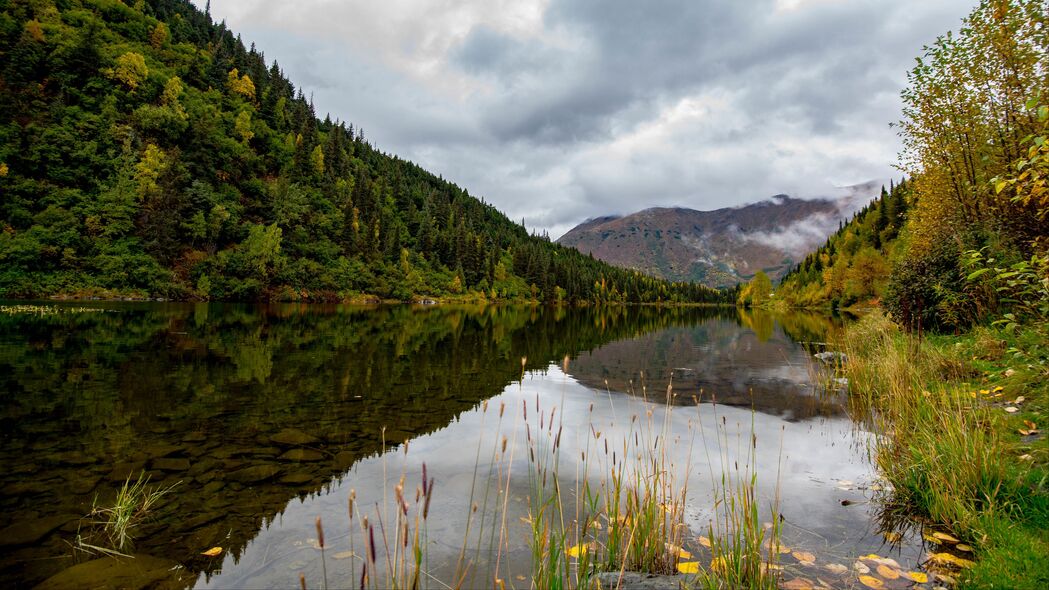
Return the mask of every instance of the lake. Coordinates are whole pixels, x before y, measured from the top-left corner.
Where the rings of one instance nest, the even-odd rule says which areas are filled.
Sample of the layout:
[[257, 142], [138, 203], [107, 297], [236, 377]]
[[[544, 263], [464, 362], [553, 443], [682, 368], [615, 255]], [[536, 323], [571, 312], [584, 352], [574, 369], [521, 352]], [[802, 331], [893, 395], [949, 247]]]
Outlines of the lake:
[[[834, 587], [854, 584], [857, 558], [875, 552], [913, 570], [924, 555], [917, 531], [890, 531], [877, 499], [881, 487], [868, 455], [873, 434], [850, 418], [846, 396], [813, 357], [841, 321], [820, 315], [705, 308], [620, 307], [572, 309], [513, 307], [260, 305], [90, 302], [25, 304], [8, 302], [0, 314], [0, 384], [2, 388], [2, 493], [0, 576], [16, 585], [104, 582], [176, 588], [297, 588], [301, 573], [310, 587], [356, 587], [367, 556], [359, 519], [368, 515], [373, 529], [394, 525], [402, 500], [394, 500], [399, 482], [413, 511], [424, 474], [434, 482], [424, 535], [426, 587], [440, 588], [460, 577], [468, 587], [490, 587], [495, 576], [511, 587], [529, 587], [534, 478], [527, 453], [536, 440], [557, 441], [557, 478], [578, 513], [580, 482], [597, 483], [611, 450], [640, 444], [635, 433], [649, 423], [679, 487], [687, 486], [681, 516], [688, 529], [681, 542], [705, 566], [711, 555], [698, 537], [710, 535], [719, 485], [724, 474], [756, 474], [755, 494], [765, 519], [778, 501], [783, 546], [815, 556], [815, 564], [783, 552], [783, 578], [818, 577]], [[138, 556], [133, 562], [96, 559], [113, 543], [97, 524], [102, 515], [92, 508], [112, 506], [121, 486], [142, 476], [150, 490], [168, 490], [134, 528], [122, 552]], [[850, 574], [829, 574], [827, 564], [848, 566]], [[384, 530], [383, 554], [399, 533]], [[325, 529], [324, 552], [318, 539], [317, 517]], [[352, 523], [347, 508], [352, 493], [357, 514]], [[886, 587], [907, 587], [902, 580], [886, 580]]]

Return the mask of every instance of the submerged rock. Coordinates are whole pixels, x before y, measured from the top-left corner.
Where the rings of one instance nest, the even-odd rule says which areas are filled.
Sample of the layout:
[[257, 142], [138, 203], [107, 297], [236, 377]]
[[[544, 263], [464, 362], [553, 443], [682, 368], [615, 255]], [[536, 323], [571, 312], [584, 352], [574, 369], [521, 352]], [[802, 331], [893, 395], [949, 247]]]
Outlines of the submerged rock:
[[277, 466], [266, 464], [247, 467], [230, 473], [227, 476], [230, 481], [246, 484], [250, 484], [260, 482], [271, 478], [277, 475], [281, 471]]
[[320, 439], [314, 436], [297, 429], [288, 428], [280, 431], [269, 439], [274, 443], [286, 446], [300, 446], [320, 443]]
[[64, 514], [49, 517], [28, 519], [14, 524], [0, 531], [0, 546], [11, 546], [32, 544], [37, 542], [69, 522], [80, 518], [74, 514]]
[[153, 469], [164, 471], [185, 471], [190, 469], [191, 465], [189, 459], [181, 458], [160, 458], [154, 460], [152, 465]]
[[78, 590], [86, 588], [113, 588], [138, 589], [149, 588], [172, 589], [185, 587], [186, 581], [181, 578], [190, 576], [176, 562], [146, 555], [138, 555], [131, 558], [108, 557], [81, 563], [60, 572], [36, 586], [36, 590]]
[[316, 450], [296, 448], [286, 452], [279, 457], [279, 460], [299, 462], [311, 462], [320, 461], [326, 458], [324, 454]]

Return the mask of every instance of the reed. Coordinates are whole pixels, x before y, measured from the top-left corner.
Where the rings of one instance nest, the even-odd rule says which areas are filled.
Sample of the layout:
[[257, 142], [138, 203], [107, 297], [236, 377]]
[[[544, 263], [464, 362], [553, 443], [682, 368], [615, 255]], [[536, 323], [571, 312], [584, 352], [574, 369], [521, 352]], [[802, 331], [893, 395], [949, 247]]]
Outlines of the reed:
[[[710, 589], [732, 588], [773, 589], [778, 587], [782, 520], [779, 515], [779, 473], [777, 477], [776, 493], [770, 506], [770, 520], [763, 522], [756, 490], [758, 477], [753, 467], [756, 458], [757, 438], [753, 423], [744, 444], [743, 433], [737, 433], [737, 448], [746, 444], [745, 460], [730, 461], [725, 451], [733, 446], [725, 418], [716, 420], [717, 405], [711, 404], [716, 423], [721, 475], [718, 479], [711, 472], [711, 480], [714, 484], [714, 515], [708, 529], [711, 557], [710, 568], [699, 572], [694, 586]], [[708, 454], [707, 462], [713, 471], [714, 464]], [[782, 462], [782, 439], [780, 445], [780, 465]]]

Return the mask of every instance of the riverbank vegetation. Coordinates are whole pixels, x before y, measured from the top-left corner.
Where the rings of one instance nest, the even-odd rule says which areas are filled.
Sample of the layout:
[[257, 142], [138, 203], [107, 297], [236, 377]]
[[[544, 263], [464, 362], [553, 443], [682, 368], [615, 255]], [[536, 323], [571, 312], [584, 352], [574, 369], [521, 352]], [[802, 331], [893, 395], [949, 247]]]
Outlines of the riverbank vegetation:
[[959, 33], [940, 37], [920, 58], [903, 93], [905, 115], [898, 128], [905, 144], [900, 163], [908, 179], [893, 186], [786, 277], [769, 303], [791, 306], [878, 306], [882, 308], [849, 328], [841, 339], [856, 416], [884, 435], [875, 443], [875, 461], [892, 487], [884, 500], [887, 512], [919, 524], [929, 533], [931, 567], [946, 581], [969, 587], [1043, 587], [1049, 584], [1049, 474], [1045, 435], [1049, 397], [1049, 176], [1049, 18], [1043, 1], [985, 0], [966, 18]]
[[719, 292], [695, 284], [671, 283], [608, 265], [534, 234], [459, 186], [372, 146], [358, 126], [316, 115], [313, 103], [286, 78], [279, 65], [187, 0], [34, 2], [4, 0], [0, 10], [0, 297], [162, 297], [172, 299], [337, 301], [371, 299], [410, 300], [414, 298], [503, 299], [548, 302], [710, 302], [721, 299]]

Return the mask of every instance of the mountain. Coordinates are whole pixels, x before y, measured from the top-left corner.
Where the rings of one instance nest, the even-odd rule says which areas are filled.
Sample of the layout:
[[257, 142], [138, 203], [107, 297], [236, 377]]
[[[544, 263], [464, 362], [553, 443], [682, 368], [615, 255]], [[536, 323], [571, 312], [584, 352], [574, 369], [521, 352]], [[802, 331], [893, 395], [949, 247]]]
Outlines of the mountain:
[[848, 215], [875, 194], [880, 184], [873, 182], [849, 188], [840, 198], [805, 200], [782, 195], [744, 206], [705, 211], [682, 208], [650, 208], [625, 216], [607, 216], [587, 220], [563, 235], [557, 242], [615, 265], [634, 269], [673, 281], [697, 281], [713, 287], [725, 287], [744, 282], [763, 269], [774, 281], [781, 277], [799, 260], [825, 241]]
[[[900, 246], [900, 233], [905, 224], [913, 196], [910, 184], [905, 178], [898, 183], [890, 183], [890, 190], [882, 189], [880, 196], [861, 209], [842, 227], [828, 237], [824, 243], [806, 256], [784, 276], [776, 292], [776, 299], [792, 307], [843, 307], [868, 304], [883, 297], [892, 271], [891, 261], [897, 258], [897, 251]], [[946, 255], [947, 260], [938, 260], [937, 265], [949, 267], [946, 272], [927, 267], [917, 276], [910, 277], [907, 282], [913, 284], [929, 282], [928, 291], [937, 291], [931, 284], [936, 284], [940, 288], [958, 282], [958, 275], [952, 281], [945, 278], [951, 268], [956, 267], [958, 256], [953, 252]], [[907, 266], [902, 266], [895, 272], [903, 272]]]
[[610, 266], [532, 234], [464, 189], [370, 144], [353, 124], [317, 117], [313, 105], [263, 53], [186, 0], [65, 0], [61, 2], [0, 2], [0, 297], [86, 296], [242, 300], [407, 300], [422, 297], [548, 301], [712, 301], [725, 296], [695, 285], [674, 284]]

